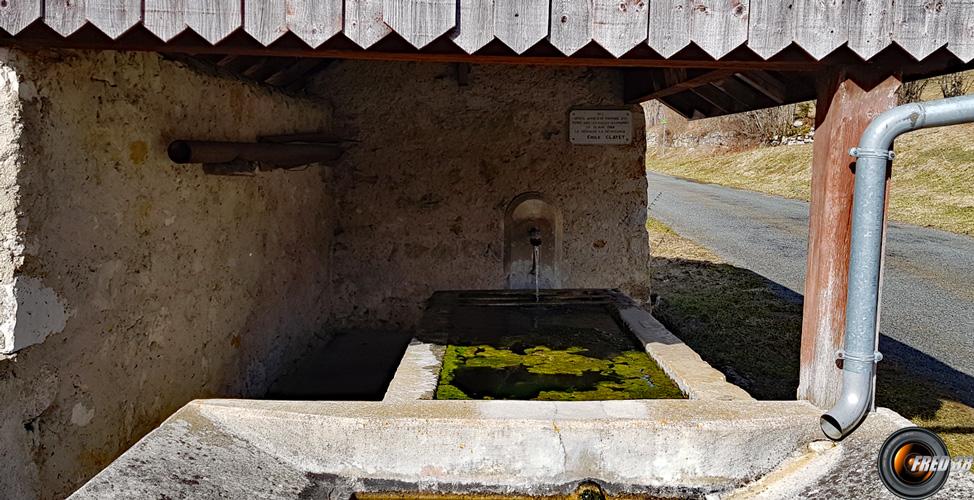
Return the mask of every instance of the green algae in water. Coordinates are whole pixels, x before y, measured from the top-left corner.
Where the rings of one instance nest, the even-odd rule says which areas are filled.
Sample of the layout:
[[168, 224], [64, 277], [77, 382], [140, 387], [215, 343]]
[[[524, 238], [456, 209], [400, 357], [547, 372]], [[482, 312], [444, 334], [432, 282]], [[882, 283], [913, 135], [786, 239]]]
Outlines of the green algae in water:
[[541, 345], [524, 349], [520, 353], [508, 348], [498, 348], [487, 345], [463, 346], [450, 344], [446, 350], [435, 399], [496, 399], [576, 401], [587, 400], [650, 399], [673, 399], [684, 398], [683, 394], [650, 357], [641, 351], [624, 351], [608, 358], [592, 357], [588, 349], [577, 347], [554, 349]]

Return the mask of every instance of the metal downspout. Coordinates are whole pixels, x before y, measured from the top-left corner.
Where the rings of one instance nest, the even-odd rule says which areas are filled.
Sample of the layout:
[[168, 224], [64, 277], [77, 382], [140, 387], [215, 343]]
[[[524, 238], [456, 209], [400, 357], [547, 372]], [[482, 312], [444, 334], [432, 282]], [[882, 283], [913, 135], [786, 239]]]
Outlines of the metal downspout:
[[887, 163], [893, 159], [892, 142], [900, 135], [918, 129], [965, 123], [974, 121], [974, 96], [963, 96], [923, 103], [913, 103], [899, 106], [881, 114], [872, 121], [863, 134], [857, 147], [849, 152], [856, 159], [849, 276], [844, 347], [839, 356], [843, 361], [842, 391], [836, 405], [821, 417], [821, 427], [825, 434], [833, 440], [842, 439], [858, 426], [873, 406], [875, 365], [882, 358], [878, 351], [878, 316], [883, 247], [883, 225], [885, 202]]

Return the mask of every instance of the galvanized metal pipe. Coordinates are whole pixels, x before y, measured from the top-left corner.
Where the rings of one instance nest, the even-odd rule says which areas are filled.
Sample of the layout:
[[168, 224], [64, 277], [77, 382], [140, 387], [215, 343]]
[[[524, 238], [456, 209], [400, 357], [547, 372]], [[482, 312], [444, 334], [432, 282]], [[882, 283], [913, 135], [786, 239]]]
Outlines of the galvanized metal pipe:
[[858, 426], [873, 406], [875, 365], [882, 358], [876, 349], [878, 338], [880, 284], [882, 268], [883, 236], [887, 167], [888, 162], [893, 159], [892, 146], [894, 139], [900, 135], [918, 129], [965, 123], [974, 121], [974, 96], [963, 96], [935, 101], [902, 105], [881, 114], [868, 126], [859, 143], [849, 154], [857, 156], [852, 221], [852, 231], [844, 349], [838, 355], [843, 361], [842, 390], [837, 404], [821, 417], [821, 426], [825, 434], [833, 440], [842, 439]]

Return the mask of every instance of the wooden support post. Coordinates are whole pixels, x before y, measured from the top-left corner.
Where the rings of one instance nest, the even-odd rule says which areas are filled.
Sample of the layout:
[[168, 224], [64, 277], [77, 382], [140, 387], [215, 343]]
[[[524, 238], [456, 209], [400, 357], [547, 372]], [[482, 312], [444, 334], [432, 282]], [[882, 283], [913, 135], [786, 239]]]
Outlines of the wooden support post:
[[797, 397], [827, 409], [836, 402], [841, 388], [841, 371], [836, 361], [836, 354], [843, 345], [848, 277], [854, 178], [854, 158], [849, 156], [849, 150], [856, 145], [864, 130], [876, 115], [895, 106], [900, 80], [897, 76], [880, 81], [858, 78], [843, 71], [832, 75], [820, 82], [816, 112], [816, 128], [813, 152], [812, 179], [807, 269], [805, 285], [801, 349], [800, 383]]

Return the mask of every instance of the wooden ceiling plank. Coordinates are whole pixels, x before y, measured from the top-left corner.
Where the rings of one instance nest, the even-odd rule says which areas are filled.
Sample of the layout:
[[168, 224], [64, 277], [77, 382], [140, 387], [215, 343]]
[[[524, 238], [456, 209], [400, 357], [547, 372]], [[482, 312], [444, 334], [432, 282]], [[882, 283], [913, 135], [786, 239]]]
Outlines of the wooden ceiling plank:
[[726, 94], [709, 84], [704, 85], [688, 89], [688, 91], [700, 97], [709, 102], [723, 114], [731, 114], [741, 110], [738, 104]]
[[938, 49], [947, 44], [947, 3], [943, 0], [921, 2], [899, 1], [893, 3], [893, 23], [892, 40], [919, 61], [925, 58]]
[[705, 71], [689, 77], [685, 70], [672, 70], [666, 69], [663, 73], [667, 81], [664, 85], [656, 85], [656, 90], [647, 94], [630, 100], [629, 102], [642, 102], [674, 95], [709, 83], [721, 79], [727, 78], [733, 74], [733, 71], [727, 70], [721, 70]]
[[816, 60], [820, 60], [834, 51], [848, 41], [850, 2], [843, 0], [794, 0], [796, 13], [795, 42]]
[[681, 83], [687, 81], [689, 78], [687, 74], [688, 69], [684, 68], [676, 68], [664, 70], [661, 73], [663, 84], [662, 89], [676, 86]]
[[308, 74], [327, 61], [315, 59], [297, 59], [294, 63], [279, 70], [276, 74], [272, 75], [265, 80], [270, 85], [281, 87], [286, 87]]
[[542, 40], [548, 35], [549, 22], [549, 5], [548, 0], [495, 0], [495, 36], [515, 52], [521, 54]]
[[185, 0], [184, 5], [185, 19], [188, 27], [212, 44], [217, 44], [242, 26], [242, 4], [240, 0]]
[[266, 83], [266, 80], [278, 73], [283, 69], [294, 65], [295, 61], [293, 58], [276, 57], [267, 59], [244, 72], [244, 76], [260, 82]]
[[709, 98], [697, 91], [700, 89], [688, 89], [683, 95], [692, 96], [709, 105], [711, 109], [705, 109], [696, 105], [694, 115], [691, 119], [697, 119], [707, 117], [724, 115], [732, 113], [731, 109], [726, 109], [714, 102]]
[[236, 73], [242, 73], [257, 64], [266, 59], [266, 57], [238, 56], [232, 60], [219, 65], [228, 71]]
[[686, 119], [690, 119], [693, 113], [693, 110], [688, 108], [685, 106], [681, 106], [680, 102], [671, 98], [663, 98], [658, 101], [669, 109], [675, 112]]
[[254, 75], [257, 75], [270, 64], [274, 64], [272, 62], [275, 58], [261, 57], [263, 58], [249, 59], [249, 64], [244, 67], [237, 69], [236, 71], [241, 76], [251, 79], [256, 79]]
[[628, 103], [637, 103], [643, 101], [643, 97], [652, 93], [660, 88], [657, 83], [656, 74], [661, 70], [640, 68], [623, 70], [623, 93], [624, 101]]
[[619, 58], [641, 43], [647, 40], [648, 34], [649, 15], [648, 0], [620, 0], [615, 2], [609, 1], [595, 1], [592, 16], [592, 39], [614, 56]]
[[453, 42], [467, 54], [472, 54], [492, 41], [495, 36], [494, 20], [495, 16], [495, 7], [493, 1], [472, 0], [459, 0], [459, 23], [450, 35]]
[[0, 27], [10, 35], [15, 35], [32, 23], [41, 17], [42, 11], [43, 0], [34, 0], [8, 1], [4, 2], [0, 2]]
[[456, 0], [385, 0], [383, 4], [383, 17], [386, 23], [398, 34], [415, 47], [419, 49], [424, 47], [453, 28], [456, 23]]
[[341, 32], [343, 24], [343, 0], [287, 0], [286, 19], [287, 28], [312, 48], [316, 48], [329, 39]]
[[61, 36], [66, 37], [71, 35], [83, 26], [86, 22], [86, 17], [85, 0], [46, 0], [44, 11], [44, 23], [50, 27]]
[[[712, 106], [698, 96], [688, 93], [684, 93], [660, 99], [660, 103], [689, 120], [697, 119], [705, 115], [703, 113], [709, 113]], [[709, 109], [701, 111], [704, 106]]]
[[264, 46], [268, 46], [287, 32], [287, 21], [286, 16], [287, 6], [285, 0], [244, 0], [244, 6], [243, 23], [245, 31]]
[[647, 44], [664, 58], [669, 58], [690, 44], [690, 21], [693, 8], [694, 0], [655, 0], [650, 2]]
[[746, 42], [748, 34], [748, 0], [696, 0], [691, 15], [691, 41], [715, 59], [720, 59], [728, 53]]
[[947, 49], [965, 63], [970, 62], [974, 57], [974, 0], [950, 0], [948, 6], [948, 42]]
[[561, 52], [566, 55], [571, 55], [586, 45], [592, 40], [593, 6], [592, 2], [580, 2], [576, 0], [552, 0], [551, 4], [549, 41]]
[[794, 42], [796, 21], [794, 3], [780, 0], [751, 0], [749, 8], [750, 8], [747, 46], [758, 55], [765, 59], [772, 57]]
[[144, 0], [143, 25], [162, 41], [167, 42], [188, 28], [185, 19], [184, 0]]
[[864, 60], [868, 60], [891, 44], [891, 35], [893, 19], [893, 0], [860, 0], [852, 3], [850, 18], [848, 47]]
[[745, 85], [740, 89], [734, 88], [733, 77], [723, 79], [711, 82], [707, 84], [707, 88], [711, 89], [716, 93], [725, 97], [732, 105], [734, 112], [742, 112], [754, 109], [759, 109], [763, 107], [759, 95], [753, 93], [751, 89]]
[[777, 106], [778, 102], [759, 90], [737, 78], [736, 74], [724, 79], [715, 81], [711, 84], [740, 102], [745, 107], [749, 109], [756, 109]]
[[768, 73], [764, 71], [748, 71], [736, 74], [736, 78], [749, 85], [770, 98], [777, 104], [781, 105], [787, 101], [787, 90], [785, 84]]
[[343, 34], [365, 50], [392, 32], [388, 25], [383, 20], [383, 0], [345, 0], [345, 16]]
[[219, 59], [214, 62], [219, 66], [224, 66], [231, 63], [240, 56], [232, 55], [223, 55]]

